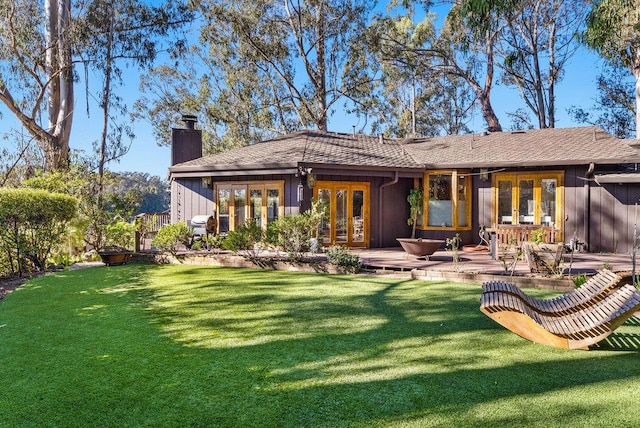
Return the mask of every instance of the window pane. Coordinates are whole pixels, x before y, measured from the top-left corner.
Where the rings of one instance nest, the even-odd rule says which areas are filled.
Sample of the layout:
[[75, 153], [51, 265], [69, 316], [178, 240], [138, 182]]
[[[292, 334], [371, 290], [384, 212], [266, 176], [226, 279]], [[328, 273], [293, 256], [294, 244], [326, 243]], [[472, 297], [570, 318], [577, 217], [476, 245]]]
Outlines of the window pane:
[[246, 189], [235, 189], [234, 192], [234, 227], [238, 227], [244, 225], [246, 222]]
[[347, 203], [347, 197], [348, 191], [345, 189], [336, 189], [336, 234], [335, 239], [336, 243], [343, 243], [347, 242], [347, 222], [348, 218], [347, 211], [348, 206]]
[[318, 200], [322, 202], [322, 206], [327, 207], [327, 216], [322, 221], [320, 229], [322, 234], [324, 243], [331, 243], [331, 226], [330, 215], [331, 207], [330, 203], [331, 199], [331, 193], [330, 189], [318, 189]]
[[225, 233], [229, 231], [229, 210], [230, 190], [226, 188], [218, 188], [218, 207], [219, 229], [220, 233]]
[[250, 189], [250, 217], [258, 226], [262, 226], [262, 189]]
[[542, 179], [541, 184], [541, 223], [544, 225], [550, 226], [554, 224], [556, 220], [556, 199], [557, 179]]
[[534, 199], [534, 180], [520, 180], [519, 183], [519, 222], [521, 224], [534, 224], [534, 210], [535, 206]]
[[498, 181], [498, 224], [512, 224], [513, 220], [512, 215], [513, 215], [512, 200], [513, 191], [512, 187], [512, 183], [511, 179], [506, 181]]
[[364, 220], [363, 211], [364, 195], [364, 191], [360, 190], [352, 190], [352, 211], [353, 215], [352, 222], [352, 242], [364, 242]]
[[448, 227], [452, 226], [452, 175], [429, 175], [429, 192], [428, 215], [428, 225], [433, 226]]
[[467, 181], [464, 176], [458, 176], [457, 195], [458, 213], [458, 217], [457, 221], [459, 226], [467, 226], [466, 206], [467, 198], [467, 192], [468, 190], [466, 185]]
[[269, 223], [273, 221], [278, 218], [279, 208], [279, 189], [267, 189], [267, 222]]

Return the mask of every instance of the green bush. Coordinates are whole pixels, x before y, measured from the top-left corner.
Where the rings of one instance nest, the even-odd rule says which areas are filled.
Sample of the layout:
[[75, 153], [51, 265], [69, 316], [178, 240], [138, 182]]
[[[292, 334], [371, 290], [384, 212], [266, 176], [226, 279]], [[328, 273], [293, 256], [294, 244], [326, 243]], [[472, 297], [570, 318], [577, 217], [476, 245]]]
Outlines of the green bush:
[[175, 255], [175, 254], [181, 245], [187, 246], [190, 242], [192, 232], [185, 222], [181, 222], [163, 226], [152, 240], [152, 246], [162, 251], [170, 252]]
[[286, 216], [277, 220], [274, 226], [277, 237], [276, 241], [279, 248], [286, 252], [291, 260], [300, 260], [310, 248], [310, 239], [315, 236], [315, 224], [309, 215], [302, 214], [300, 215], [294, 215]]
[[348, 272], [357, 272], [361, 269], [362, 265], [361, 261], [358, 255], [350, 253], [347, 247], [334, 245], [325, 250], [325, 253], [329, 262], [343, 269]]
[[263, 230], [255, 221], [249, 220], [246, 224], [238, 227], [233, 231], [229, 231], [226, 237], [222, 242], [222, 247], [235, 253], [240, 253], [244, 255], [255, 256], [258, 249], [256, 244], [263, 240]]
[[123, 221], [117, 221], [105, 226], [105, 246], [115, 246], [124, 249], [133, 250], [135, 247], [135, 240], [136, 224]]
[[21, 274], [30, 269], [44, 270], [47, 258], [59, 245], [68, 229], [69, 222], [73, 219], [77, 212], [78, 200], [72, 196], [40, 190], [30, 189], [0, 189], [0, 249], [5, 255], [5, 265], [3, 270], [13, 274], [17, 273]]

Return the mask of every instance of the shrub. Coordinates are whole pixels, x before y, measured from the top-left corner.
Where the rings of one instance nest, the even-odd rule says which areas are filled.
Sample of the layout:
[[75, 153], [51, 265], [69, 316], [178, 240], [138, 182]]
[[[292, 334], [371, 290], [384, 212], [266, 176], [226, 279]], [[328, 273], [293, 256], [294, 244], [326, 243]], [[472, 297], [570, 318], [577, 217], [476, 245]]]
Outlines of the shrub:
[[239, 227], [232, 231], [229, 231], [226, 237], [222, 242], [223, 248], [243, 255], [256, 256], [259, 248], [255, 245], [263, 240], [263, 230], [255, 221], [249, 220], [246, 224]]
[[187, 246], [190, 241], [192, 233], [191, 229], [186, 224], [186, 222], [180, 222], [163, 226], [152, 240], [152, 246], [162, 251], [170, 252], [175, 255], [175, 254], [181, 245]]
[[129, 250], [133, 250], [135, 246], [135, 240], [136, 224], [123, 221], [117, 221], [105, 226], [105, 246], [113, 246]]
[[348, 272], [357, 272], [361, 269], [362, 265], [361, 261], [358, 255], [350, 253], [347, 247], [334, 245], [325, 250], [325, 253], [329, 262], [341, 268]]
[[302, 259], [305, 253], [309, 251], [311, 238], [315, 236], [315, 224], [309, 215], [302, 214], [286, 216], [277, 220], [274, 225], [277, 238], [277, 246], [287, 253], [289, 258], [294, 261]]
[[6, 254], [6, 269], [11, 273], [22, 273], [32, 267], [38, 270], [44, 270], [47, 259], [56, 246], [59, 246], [70, 222], [76, 214], [79, 200], [71, 196], [41, 190], [29, 189], [0, 189], [0, 250]]

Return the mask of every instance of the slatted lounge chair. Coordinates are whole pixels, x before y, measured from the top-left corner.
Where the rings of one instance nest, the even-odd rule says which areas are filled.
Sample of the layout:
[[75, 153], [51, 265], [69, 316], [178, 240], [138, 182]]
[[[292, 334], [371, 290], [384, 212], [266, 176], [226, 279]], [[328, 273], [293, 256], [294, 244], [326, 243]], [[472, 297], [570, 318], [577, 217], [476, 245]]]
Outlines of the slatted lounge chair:
[[524, 338], [537, 343], [568, 349], [584, 349], [604, 339], [640, 309], [640, 292], [633, 286], [628, 284], [614, 290], [602, 299], [592, 303], [589, 307], [578, 310], [569, 314], [556, 316], [540, 312], [530, 306], [520, 297], [514, 294], [497, 291], [482, 293], [480, 310], [498, 323]]
[[483, 293], [488, 292], [504, 292], [513, 294], [523, 299], [525, 303], [534, 309], [538, 312], [556, 316], [569, 314], [578, 310], [590, 307], [593, 302], [600, 300], [610, 293], [613, 289], [617, 287], [622, 278], [618, 275], [607, 269], [603, 269], [586, 281], [582, 286], [562, 295], [552, 299], [539, 299], [528, 295], [517, 286], [512, 283], [500, 281], [490, 281], [483, 283]]

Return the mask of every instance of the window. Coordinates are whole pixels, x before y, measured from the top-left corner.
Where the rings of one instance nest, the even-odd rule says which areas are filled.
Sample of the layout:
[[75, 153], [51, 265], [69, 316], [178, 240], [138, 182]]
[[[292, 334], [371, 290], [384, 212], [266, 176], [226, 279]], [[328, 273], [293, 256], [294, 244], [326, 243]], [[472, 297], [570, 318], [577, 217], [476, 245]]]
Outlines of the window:
[[462, 230], [470, 228], [471, 208], [471, 181], [469, 175], [462, 171], [435, 171], [425, 173], [425, 199], [423, 209], [423, 229], [447, 229]]
[[215, 187], [217, 220], [219, 233], [225, 233], [251, 220], [265, 229], [269, 223], [284, 215], [283, 201], [284, 185], [283, 181], [276, 182], [231, 182], [217, 183]]
[[563, 212], [562, 193], [564, 176], [562, 172], [550, 171], [537, 173], [505, 173], [495, 174], [493, 178], [493, 222], [497, 225], [503, 224], [522, 225], [539, 225], [556, 227], [556, 239], [562, 239], [563, 219]]

